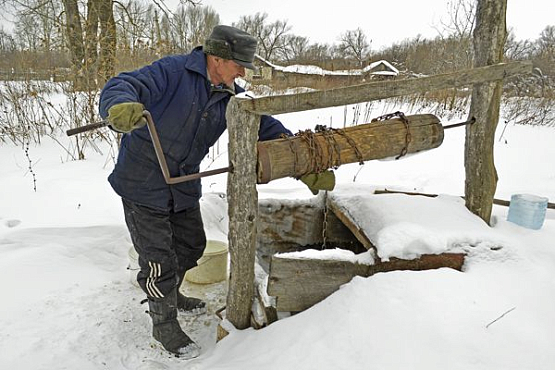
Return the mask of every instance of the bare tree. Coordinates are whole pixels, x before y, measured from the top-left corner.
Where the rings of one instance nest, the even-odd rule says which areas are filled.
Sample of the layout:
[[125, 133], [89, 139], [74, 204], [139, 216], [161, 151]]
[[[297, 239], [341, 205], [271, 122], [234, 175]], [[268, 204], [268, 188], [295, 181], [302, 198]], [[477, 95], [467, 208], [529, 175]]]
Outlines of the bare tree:
[[326, 44], [315, 43], [308, 46], [307, 51], [306, 49], [305, 57], [307, 61], [323, 61], [331, 57], [330, 51], [331, 47]]
[[534, 46], [532, 42], [528, 40], [517, 41], [514, 32], [510, 30], [505, 44], [504, 53], [507, 59], [512, 60], [525, 60], [531, 58], [534, 51]]
[[218, 25], [221, 22], [219, 16], [212, 7], [195, 6], [190, 4], [186, 6], [180, 6], [172, 18], [173, 27], [174, 43], [180, 52], [187, 52], [195, 47], [203, 44], [205, 40], [209, 35], [214, 26]]
[[458, 39], [462, 39], [470, 37], [476, 20], [476, 8], [477, 0], [456, 0], [447, 2], [448, 10], [448, 20], [440, 20], [441, 28], [437, 28], [441, 38], [446, 38], [452, 36]]
[[5, 32], [3, 28], [1, 26], [0, 28], [0, 51], [8, 52], [12, 52], [15, 51], [16, 47], [16, 43], [14, 39], [9, 33]]
[[258, 53], [267, 60], [272, 60], [277, 57], [279, 52], [282, 51], [285, 46], [285, 41], [286, 34], [290, 31], [291, 27], [287, 23], [287, 21], [281, 21], [279, 20], [272, 23], [267, 22], [267, 14], [256, 13], [254, 16], [242, 16], [238, 23], [234, 23], [233, 25], [249, 33], [258, 39]]
[[39, 49], [40, 43], [40, 38], [36, 31], [39, 26], [37, 21], [35, 17], [25, 14], [19, 14], [17, 18], [17, 23], [15, 29], [15, 34], [17, 39], [19, 43], [19, 47], [24, 50], [28, 50], [35, 51]]
[[356, 29], [347, 31], [340, 36], [340, 42], [338, 46], [338, 50], [343, 53], [344, 57], [350, 57], [355, 59], [362, 68], [362, 66], [370, 47], [370, 43], [366, 36], [361, 28]]
[[441, 21], [441, 29], [438, 29], [440, 39], [446, 41], [444, 53], [438, 57], [446, 63], [445, 71], [451, 71], [471, 67], [473, 57], [472, 34], [476, 19], [476, 6], [477, 0], [456, 0], [447, 2], [449, 19]]
[[548, 74], [555, 77], [555, 26], [547, 26], [541, 33], [539, 38], [536, 43], [537, 47], [537, 53], [535, 61], [538, 66], [543, 72], [544, 74]]
[[82, 81], [85, 57], [85, 46], [83, 38], [83, 30], [77, 0], [62, 0], [65, 12], [65, 32], [68, 37], [68, 46], [70, 51], [73, 68], [77, 78], [81, 77], [78, 81]]
[[309, 42], [308, 38], [300, 36], [292, 35], [285, 35], [282, 49], [278, 54], [279, 58], [287, 62], [291, 62], [295, 61], [301, 63], [306, 61], [306, 54], [309, 46]]

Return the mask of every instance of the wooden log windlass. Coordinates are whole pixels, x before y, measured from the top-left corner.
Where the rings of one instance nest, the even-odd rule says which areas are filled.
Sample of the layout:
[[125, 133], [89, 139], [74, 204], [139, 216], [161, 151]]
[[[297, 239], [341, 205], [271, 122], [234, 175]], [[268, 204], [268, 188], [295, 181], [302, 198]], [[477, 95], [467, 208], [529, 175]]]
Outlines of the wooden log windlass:
[[298, 178], [309, 173], [318, 173], [330, 168], [338, 167], [343, 164], [361, 162], [368, 160], [396, 157], [406, 153], [413, 153], [438, 147], [443, 143], [444, 131], [439, 119], [432, 114], [406, 115], [406, 120], [401, 118], [390, 119], [339, 129], [324, 129], [315, 133], [300, 132], [295, 136], [268, 141], [258, 142], [257, 180], [260, 185], [273, 180], [286, 177], [293, 177]]

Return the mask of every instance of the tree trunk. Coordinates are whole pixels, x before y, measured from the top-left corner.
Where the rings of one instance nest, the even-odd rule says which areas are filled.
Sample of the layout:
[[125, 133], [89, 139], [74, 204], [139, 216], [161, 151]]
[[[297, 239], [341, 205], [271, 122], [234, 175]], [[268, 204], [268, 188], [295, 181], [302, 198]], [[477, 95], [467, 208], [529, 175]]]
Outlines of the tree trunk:
[[84, 71], [84, 75], [87, 91], [91, 91], [96, 90], [97, 86], [96, 81], [96, 74], [98, 54], [97, 50], [98, 44], [98, 37], [97, 39], [98, 31], [98, 0], [88, 0], [87, 5], [87, 18], [85, 26], [85, 46]]
[[107, 80], [115, 75], [116, 40], [116, 28], [113, 13], [113, 0], [100, 0], [99, 8], [100, 34], [99, 42], [100, 56], [100, 62], [98, 68], [98, 82], [99, 86], [103, 86]]
[[226, 116], [228, 124], [229, 140], [229, 162], [233, 168], [228, 177], [227, 191], [228, 197], [229, 231], [228, 236], [230, 255], [230, 276], [226, 310], [226, 317], [237, 329], [244, 329], [249, 327], [254, 290], [254, 276], [257, 214], [258, 210], [258, 196], [256, 188], [256, 146], [260, 116], [249, 113], [239, 108], [236, 98], [232, 98], [228, 104]]
[[62, 0], [66, 16], [66, 31], [74, 74], [74, 83], [78, 86], [83, 85], [83, 62], [85, 58], [85, 48], [83, 38], [83, 33], [77, 0]]
[[[476, 117], [476, 122], [472, 125], [466, 127], [465, 162], [465, 171], [466, 175], [465, 188], [466, 205], [469, 210], [480, 217], [489, 224], [491, 215], [493, 201], [498, 178], [494, 163], [494, 137], [499, 118], [500, 105], [503, 81], [476, 84], [473, 89], [469, 117]], [[506, 18], [507, 0], [479, 0], [476, 17], [476, 26], [474, 30], [474, 50], [475, 54], [474, 67], [478, 67], [500, 63], [503, 57], [503, 49], [507, 34], [506, 27]]]

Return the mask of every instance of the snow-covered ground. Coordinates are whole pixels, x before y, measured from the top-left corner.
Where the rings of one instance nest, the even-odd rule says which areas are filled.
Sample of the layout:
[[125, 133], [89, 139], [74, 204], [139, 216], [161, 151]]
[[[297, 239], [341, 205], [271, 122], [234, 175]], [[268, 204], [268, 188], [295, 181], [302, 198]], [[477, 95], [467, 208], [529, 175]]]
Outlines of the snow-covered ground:
[[[555, 369], [555, 351], [551, 348], [555, 339], [555, 210], [548, 210], [542, 230], [529, 230], [506, 221], [508, 207], [494, 206], [492, 229], [466, 211], [457, 197], [464, 191], [464, 129], [447, 130], [444, 142], [439, 148], [395, 161], [387, 160], [341, 166], [336, 172], [338, 185], [334, 195], [352, 195], [365, 189], [382, 188], [440, 194], [441, 198], [423, 199], [399, 195], [376, 195], [366, 221], [382, 226], [372, 231], [388, 256], [444, 246], [465, 248], [468, 255], [463, 272], [447, 269], [416, 272], [396, 271], [352, 280], [329, 298], [302, 313], [282, 319], [262, 330], [233, 331], [222, 342], [215, 343], [217, 319], [213, 312], [225, 304], [225, 282], [206, 287], [188, 284], [185, 288], [209, 300], [209, 313], [196, 317], [180, 317], [181, 324], [204, 349], [200, 357], [186, 362], [166, 354], [150, 336], [150, 320], [141, 302], [144, 294], [132, 284], [128, 270], [130, 241], [124, 224], [120, 201], [105, 180], [112, 168], [107, 149], [102, 152], [88, 151], [86, 161], [70, 162], [59, 145], [48, 139], [28, 150], [36, 180], [36, 193], [24, 149], [7, 144], [0, 145], [0, 287], [0, 368], [5, 369], [317, 369]], [[496, 198], [507, 199], [514, 193], [529, 193], [555, 199], [555, 129], [509, 125], [496, 145], [495, 155], [499, 181]], [[209, 239], [226, 240], [227, 224], [225, 200], [226, 174], [204, 179], [203, 214]], [[356, 120], [356, 107], [340, 107], [278, 116], [294, 132], [321, 124], [338, 127]], [[305, 199], [313, 196], [300, 181], [283, 178], [258, 187], [260, 198]], [[227, 166], [225, 137], [202, 169]], [[374, 102], [367, 113], [370, 118], [403, 108]], [[68, 144], [69, 138], [59, 137], [60, 142]], [[390, 209], [386, 214], [375, 209]], [[452, 122], [467, 118], [455, 117]]]

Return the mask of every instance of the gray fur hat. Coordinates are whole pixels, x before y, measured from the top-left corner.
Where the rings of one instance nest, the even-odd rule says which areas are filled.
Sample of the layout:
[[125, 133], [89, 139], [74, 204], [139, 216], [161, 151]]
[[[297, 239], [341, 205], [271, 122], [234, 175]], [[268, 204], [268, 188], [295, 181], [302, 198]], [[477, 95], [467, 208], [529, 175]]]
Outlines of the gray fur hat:
[[225, 59], [232, 60], [246, 68], [254, 70], [256, 69], [253, 63], [257, 45], [257, 40], [249, 34], [239, 29], [230, 26], [222, 25], [217, 25], [212, 31], [211, 35], [205, 41], [203, 48], [205, 53]]

